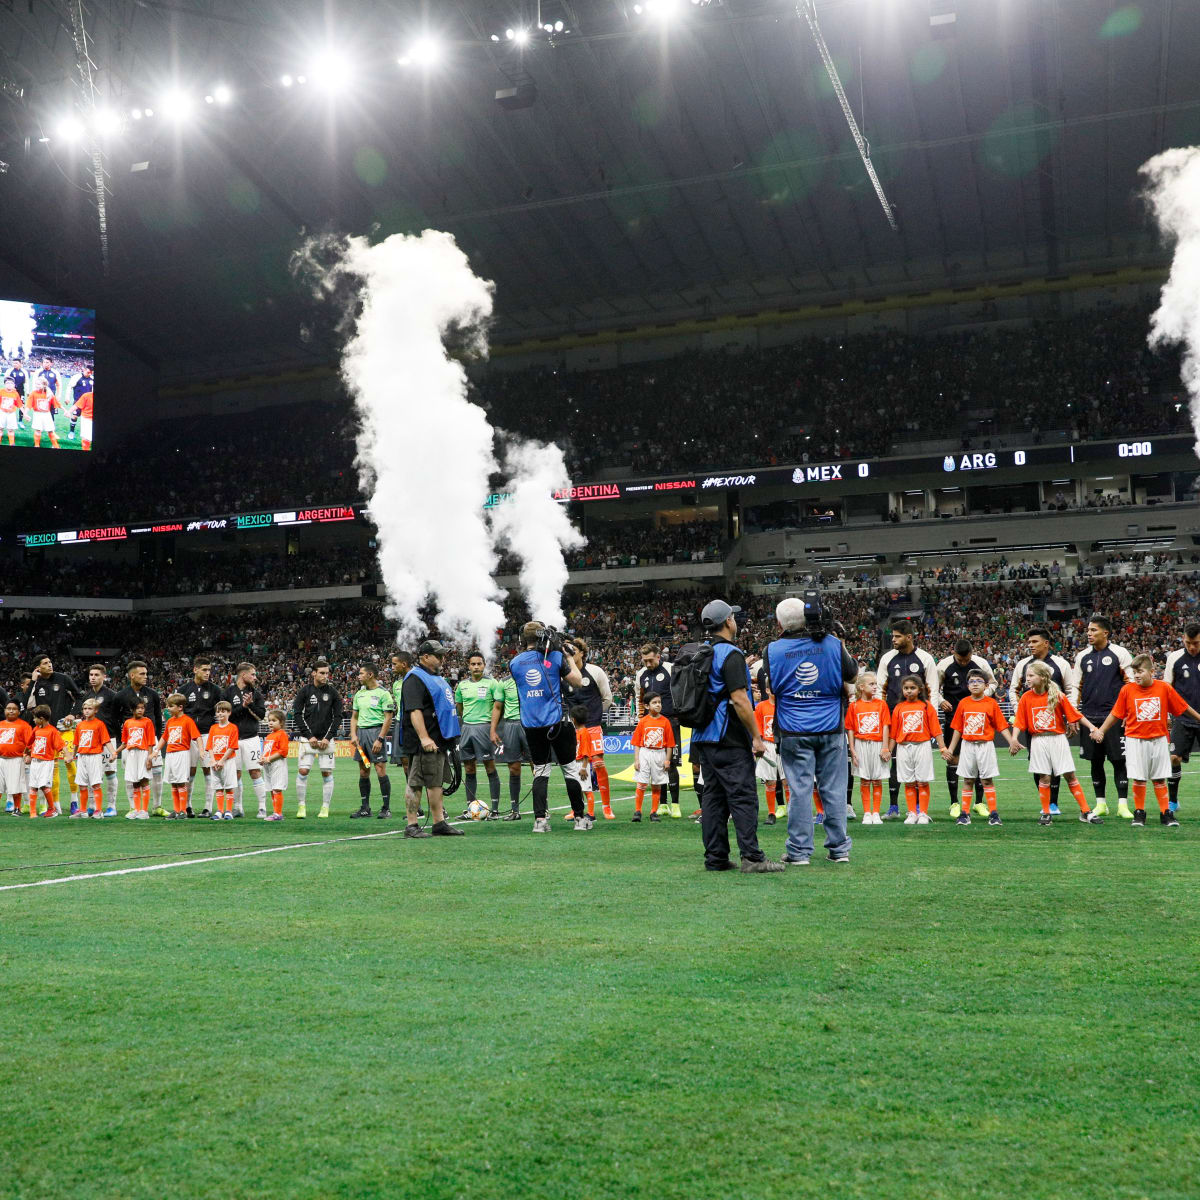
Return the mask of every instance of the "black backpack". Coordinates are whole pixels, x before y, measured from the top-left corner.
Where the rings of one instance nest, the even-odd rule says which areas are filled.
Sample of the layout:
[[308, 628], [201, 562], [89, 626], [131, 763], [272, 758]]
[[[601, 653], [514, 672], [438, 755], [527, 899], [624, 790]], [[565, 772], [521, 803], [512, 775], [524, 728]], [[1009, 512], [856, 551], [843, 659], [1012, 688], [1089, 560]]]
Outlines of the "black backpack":
[[671, 677], [671, 694], [675, 718], [695, 731], [705, 728], [712, 721], [717, 704], [709, 688], [714, 652], [712, 643], [691, 643], [683, 646], [674, 660]]

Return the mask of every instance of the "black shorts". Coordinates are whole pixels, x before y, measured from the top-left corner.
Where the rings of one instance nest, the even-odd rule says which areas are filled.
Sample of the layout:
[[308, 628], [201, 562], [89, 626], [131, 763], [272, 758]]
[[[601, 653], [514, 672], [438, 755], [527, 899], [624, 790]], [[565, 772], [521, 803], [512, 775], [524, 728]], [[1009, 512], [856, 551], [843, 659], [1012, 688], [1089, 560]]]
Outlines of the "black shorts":
[[672, 716], [668, 718], [673, 733], [674, 743], [668, 756], [667, 766], [678, 768], [682, 760], [681, 729], [679, 720]]
[[577, 755], [577, 735], [574, 727], [568, 721], [562, 721], [555, 725], [546, 727], [525, 727], [525, 733], [529, 748], [530, 760], [534, 767], [556, 761], [561, 767], [567, 767], [574, 763]]
[[1123, 763], [1125, 756], [1125, 738], [1120, 724], [1115, 724], [1106, 733], [1102, 744], [1093, 741], [1088, 730], [1081, 728], [1080, 739], [1081, 756], [1090, 763], [1096, 758], [1105, 759], [1114, 764]]
[[1200, 727], [1188, 723], [1180, 719], [1172, 721], [1169, 747], [1170, 755], [1179, 757], [1182, 762], [1188, 762], [1193, 748], [1200, 749]]

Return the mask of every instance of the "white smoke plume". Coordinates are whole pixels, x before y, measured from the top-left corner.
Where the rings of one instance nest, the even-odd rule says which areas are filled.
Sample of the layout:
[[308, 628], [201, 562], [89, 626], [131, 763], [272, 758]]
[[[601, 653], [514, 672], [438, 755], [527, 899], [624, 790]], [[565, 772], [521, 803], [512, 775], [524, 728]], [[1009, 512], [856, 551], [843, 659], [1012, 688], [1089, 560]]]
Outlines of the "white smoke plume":
[[19, 351], [27, 357], [32, 353], [34, 333], [36, 326], [33, 305], [24, 302], [0, 301], [0, 345], [3, 349], [3, 359], [9, 362]]
[[1139, 169], [1147, 183], [1145, 194], [1164, 238], [1175, 245], [1170, 274], [1161, 294], [1160, 305], [1152, 317], [1148, 342], [1153, 349], [1172, 344], [1182, 344], [1182, 378], [1190, 398], [1189, 405], [1193, 428], [1197, 435], [1196, 452], [1200, 456], [1200, 146], [1170, 149], [1152, 158]]
[[463, 333], [474, 351], [486, 351], [483, 325], [492, 312], [492, 284], [478, 278], [449, 234], [428, 230], [417, 236], [396, 234], [372, 246], [364, 237], [309, 242], [300, 253], [297, 268], [313, 273], [322, 292], [342, 296], [347, 281], [355, 286], [348, 323], [352, 331], [343, 351], [341, 372], [358, 410], [357, 467], [378, 537], [380, 565], [389, 600], [389, 614], [400, 623], [402, 636], [413, 639], [426, 631], [418, 610], [432, 600], [442, 634], [478, 645], [489, 655], [503, 621], [502, 596], [492, 578], [497, 560], [484, 507], [496, 468], [492, 430], [483, 410], [468, 400], [465, 368], [447, 353], [445, 339]]
[[505, 448], [504, 467], [512, 500], [492, 509], [492, 522], [498, 541], [509, 548], [519, 561], [521, 583], [533, 618], [558, 627], [563, 626], [562, 593], [569, 572], [562, 551], [584, 545], [584, 537], [572, 526], [563, 503], [556, 501], [553, 494], [569, 487], [569, 478], [561, 449], [557, 445], [509, 438]]

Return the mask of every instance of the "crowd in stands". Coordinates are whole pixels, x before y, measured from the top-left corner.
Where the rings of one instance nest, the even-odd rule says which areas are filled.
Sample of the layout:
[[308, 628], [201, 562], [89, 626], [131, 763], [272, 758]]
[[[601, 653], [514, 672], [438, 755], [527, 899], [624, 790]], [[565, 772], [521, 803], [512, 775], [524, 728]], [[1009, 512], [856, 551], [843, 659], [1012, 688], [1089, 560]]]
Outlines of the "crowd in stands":
[[587, 546], [566, 555], [571, 570], [580, 570], [662, 564], [716, 561], [720, 559], [724, 540], [720, 522], [697, 520], [667, 525], [660, 528], [624, 528], [613, 524], [611, 530], [593, 524], [589, 529]]
[[[966, 448], [987, 448], [991, 436], [1014, 432], [1034, 443], [1053, 429], [1079, 440], [1125, 434], [1159, 434], [1188, 428], [1188, 414], [1163, 398], [1180, 384], [1178, 355], [1147, 350], [1148, 307], [1131, 307], [1083, 313], [1063, 320], [920, 337], [885, 330], [851, 337], [812, 337], [768, 350], [699, 352], [606, 370], [491, 372], [480, 380], [475, 393], [499, 427], [561, 442], [574, 480], [593, 478], [606, 466], [648, 474], [679, 467], [706, 469], [887, 455], [898, 441], [954, 437]], [[270, 407], [223, 419], [170, 416], [170, 422], [146, 424], [141, 437], [84, 456], [68, 487], [57, 481], [25, 502], [13, 519], [18, 529], [39, 530], [110, 522], [113, 516], [113, 480], [132, 498], [128, 520], [196, 516], [358, 500], [351, 405], [345, 401]]]

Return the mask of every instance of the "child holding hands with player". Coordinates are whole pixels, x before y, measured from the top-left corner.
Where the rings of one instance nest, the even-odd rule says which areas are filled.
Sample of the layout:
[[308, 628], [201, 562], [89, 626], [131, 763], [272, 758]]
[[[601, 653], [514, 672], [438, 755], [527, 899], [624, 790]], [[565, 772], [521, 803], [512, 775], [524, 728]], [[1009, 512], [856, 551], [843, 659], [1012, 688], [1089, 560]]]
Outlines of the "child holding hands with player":
[[272, 812], [264, 818], [268, 821], [283, 821], [284, 796], [288, 785], [288, 769], [289, 737], [284, 728], [285, 716], [281, 710], [273, 709], [266, 713], [269, 729], [260, 761], [264, 768], [272, 801]]
[[885, 700], [875, 698], [877, 679], [873, 672], [867, 671], [858, 675], [855, 698], [848, 706], [845, 721], [851, 759], [860, 781], [860, 794], [864, 825], [882, 825], [881, 807], [883, 780], [887, 777], [890, 760], [889, 735], [892, 719]]
[[[999, 771], [994, 739], [998, 731], [1007, 741], [1012, 755], [1019, 755], [1021, 747], [994, 697], [985, 694], [989, 679], [980, 671], [970, 671], [967, 680], [969, 694], [960, 701], [951, 722], [952, 734], [950, 745], [942, 756], [948, 761], [953, 759], [961, 741], [962, 748], [957, 767], [959, 779], [973, 784], [977, 778], [982, 785], [988, 812], [988, 824], [995, 826], [1002, 824], [997, 808], [995, 781]], [[969, 809], [964, 806], [955, 823], [959, 825], [971, 825]]]
[[232, 705], [227, 701], [219, 701], [214, 708], [215, 722], [206, 736], [205, 747], [210, 756], [214, 781], [214, 796], [215, 808], [211, 820], [232, 820], [234, 795], [236, 783], [236, 762], [239, 743], [237, 729], [230, 720]]
[[935, 776], [930, 741], [935, 740], [944, 758], [948, 755], [937, 713], [929, 701], [924, 679], [914, 675], [905, 678], [901, 686], [901, 700], [892, 711], [887, 743], [889, 751], [896, 757], [898, 781], [904, 785], [907, 810], [904, 825], [931, 824], [929, 813], [930, 786]]

